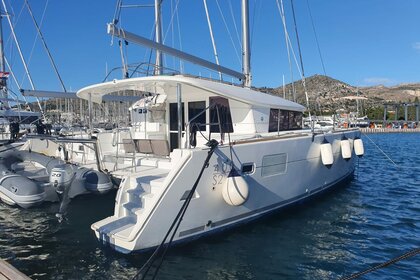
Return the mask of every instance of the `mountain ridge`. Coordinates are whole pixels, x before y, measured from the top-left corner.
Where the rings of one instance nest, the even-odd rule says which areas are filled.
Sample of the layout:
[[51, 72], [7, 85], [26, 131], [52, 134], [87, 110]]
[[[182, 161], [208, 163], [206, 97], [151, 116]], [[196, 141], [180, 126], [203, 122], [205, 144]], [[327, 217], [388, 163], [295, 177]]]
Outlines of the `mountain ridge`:
[[[324, 112], [335, 112], [338, 110], [355, 111], [357, 104], [354, 97], [362, 97], [360, 104], [365, 110], [375, 108], [383, 107], [384, 104], [395, 103], [408, 103], [417, 102], [420, 97], [420, 83], [406, 83], [393, 86], [378, 85], [374, 86], [354, 86], [334, 78], [328, 76], [316, 74], [305, 79], [309, 102], [309, 109]], [[301, 79], [293, 83], [287, 84], [284, 92], [282, 86], [274, 88], [261, 88], [263, 90], [276, 95], [284, 96], [288, 99], [292, 99], [292, 87], [295, 86], [296, 96], [296, 102], [306, 105], [306, 99]]]

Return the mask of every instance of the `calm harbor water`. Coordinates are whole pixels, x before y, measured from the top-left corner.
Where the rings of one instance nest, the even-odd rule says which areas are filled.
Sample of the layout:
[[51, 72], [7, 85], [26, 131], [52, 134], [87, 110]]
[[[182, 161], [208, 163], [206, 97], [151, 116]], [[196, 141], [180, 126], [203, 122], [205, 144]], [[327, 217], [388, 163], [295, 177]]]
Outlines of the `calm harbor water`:
[[[161, 269], [158, 279], [336, 279], [360, 271], [420, 246], [420, 133], [367, 135], [399, 166], [392, 164], [364, 135], [365, 157], [360, 160], [353, 180], [334, 190], [302, 205], [293, 207], [257, 221], [220, 234], [171, 249]], [[55, 216], [59, 205], [47, 204], [35, 209], [26, 210], [0, 205], [0, 256], [34, 279], [130, 279], [147, 259], [149, 254], [122, 255], [99, 243], [90, 229], [91, 223], [112, 214], [115, 192], [101, 197], [84, 197], [73, 200], [69, 208], [68, 219], [60, 225]], [[420, 279], [420, 255], [370, 274], [361, 279]]]

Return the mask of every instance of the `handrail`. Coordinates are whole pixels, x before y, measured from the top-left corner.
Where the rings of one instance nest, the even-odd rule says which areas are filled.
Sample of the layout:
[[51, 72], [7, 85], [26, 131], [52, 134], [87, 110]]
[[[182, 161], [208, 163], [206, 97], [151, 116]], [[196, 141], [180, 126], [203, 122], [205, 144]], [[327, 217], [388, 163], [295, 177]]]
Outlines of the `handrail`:
[[[152, 63], [142, 62], [140, 63], [128, 65], [128, 70], [132, 72], [131, 73], [128, 78], [132, 78], [135, 73], [144, 74], [142, 75], [149, 76], [154, 74], [152, 70], [148, 70], [150, 69], [154, 69], [156, 65]], [[102, 82], [105, 82], [114, 71], [123, 69], [122, 65], [121, 67], [116, 67], [110, 70], [103, 80]], [[177, 70], [167, 67], [161, 67], [163, 71], [164, 70], [168, 70], [165, 72], [173, 74], [172, 75], [176, 74], [180, 74], [181, 73]], [[144, 66], [148, 66], [147, 70], [142, 68], [141, 69], [141, 71], [138, 71], [140, 67]], [[153, 66], [151, 67], [149, 67], [149, 66]]]

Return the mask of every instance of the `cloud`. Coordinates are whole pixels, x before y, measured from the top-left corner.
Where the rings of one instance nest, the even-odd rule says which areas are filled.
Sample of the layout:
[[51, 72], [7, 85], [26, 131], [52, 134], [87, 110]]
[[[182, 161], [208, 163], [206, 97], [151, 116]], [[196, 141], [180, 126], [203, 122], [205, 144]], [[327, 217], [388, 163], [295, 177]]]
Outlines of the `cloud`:
[[369, 85], [389, 85], [396, 84], [396, 81], [388, 78], [380, 77], [373, 77], [369, 78], [365, 78], [363, 82]]
[[416, 42], [412, 44], [413, 49], [418, 50], [416, 51], [420, 51], [420, 42]]

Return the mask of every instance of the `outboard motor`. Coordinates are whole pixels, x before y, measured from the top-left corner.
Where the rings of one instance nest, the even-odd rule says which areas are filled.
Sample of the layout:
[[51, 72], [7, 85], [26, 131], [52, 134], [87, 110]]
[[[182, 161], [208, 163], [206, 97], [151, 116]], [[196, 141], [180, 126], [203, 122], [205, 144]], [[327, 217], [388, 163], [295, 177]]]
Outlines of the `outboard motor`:
[[75, 172], [74, 171], [71, 165], [65, 164], [60, 164], [62, 165], [58, 165], [52, 169], [49, 177], [49, 181], [50, 183], [55, 189], [58, 194], [63, 194], [67, 187], [68, 188], [69, 188], [73, 180]]
[[59, 196], [60, 200], [60, 206], [59, 211], [56, 215], [60, 223], [64, 220], [64, 216], [68, 205], [70, 201], [69, 195], [68, 195], [73, 181], [75, 177], [75, 171], [71, 165], [67, 164], [63, 164], [55, 166], [51, 171], [49, 179], [50, 183], [55, 189]]

